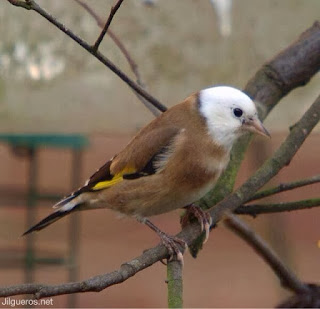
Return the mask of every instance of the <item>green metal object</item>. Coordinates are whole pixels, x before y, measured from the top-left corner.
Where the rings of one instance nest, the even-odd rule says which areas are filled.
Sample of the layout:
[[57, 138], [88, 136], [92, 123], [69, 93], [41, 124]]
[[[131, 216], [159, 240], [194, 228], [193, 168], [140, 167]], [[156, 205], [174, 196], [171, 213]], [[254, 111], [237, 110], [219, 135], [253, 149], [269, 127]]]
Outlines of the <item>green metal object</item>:
[[[29, 162], [28, 185], [28, 190], [26, 202], [27, 206], [26, 228], [28, 228], [36, 223], [35, 220], [36, 207], [37, 201], [47, 199], [55, 199], [59, 197], [54, 194], [41, 194], [37, 192], [37, 179], [39, 167], [37, 154], [39, 148], [66, 148], [72, 150], [72, 167], [71, 184], [73, 189], [79, 185], [80, 173], [82, 165], [82, 150], [89, 144], [88, 140], [85, 136], [78, 134], [0, 134], [0, 142], [6, 142], [12, 149], [14, 154], [27, 158]], [[25, 281], [29, 283], [33, 282], [33, 276], [36, 265], [67, 265], [69, 272], [69, 281], [77, 281], [78, 275], [79, 268], [78, 264], [79, 244], [79, 233], [80, 227], [79, 214], [75, 214], [70, 218], [69, 231], [69, 246], [67, 258], [59, 257], [43, 257], [37, 255], [34, 247], [35, 235], [31, 234], [26, 237], [26, 249], [24, 259], [25, 277]], [[69, 307], [76, 307], [76, 295], [70, 294], [68, 301]]]
[[28, 134], [30, 133], [22, 134], [13, 134], [7, 133], [9, 134], [0, 134], [0, 141], [6, 142], [12, 147], [23, 147], [32, 148], [47, 147], [62, 148], [77, 149], [79, 150], [85, 148], [88, 144], [88, 140], [85, 136], [78, 134]]

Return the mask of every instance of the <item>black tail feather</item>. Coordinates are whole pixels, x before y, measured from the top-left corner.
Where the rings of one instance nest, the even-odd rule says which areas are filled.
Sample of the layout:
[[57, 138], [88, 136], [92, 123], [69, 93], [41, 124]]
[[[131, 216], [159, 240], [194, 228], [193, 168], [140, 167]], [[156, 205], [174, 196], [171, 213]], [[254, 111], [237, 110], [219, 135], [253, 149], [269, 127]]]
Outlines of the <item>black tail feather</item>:
[[36, 231], [42, 230], [44, 228], [50, 225], [58, 220], [76, 210], [76, 207], [74, 207], [74, 208], [68, 211], [62, 211], [60, 210], [56, 211], [43, 219], [38, 223], [30, 228], [24, 233], [21, 235], [24, 236], [33, 232]]

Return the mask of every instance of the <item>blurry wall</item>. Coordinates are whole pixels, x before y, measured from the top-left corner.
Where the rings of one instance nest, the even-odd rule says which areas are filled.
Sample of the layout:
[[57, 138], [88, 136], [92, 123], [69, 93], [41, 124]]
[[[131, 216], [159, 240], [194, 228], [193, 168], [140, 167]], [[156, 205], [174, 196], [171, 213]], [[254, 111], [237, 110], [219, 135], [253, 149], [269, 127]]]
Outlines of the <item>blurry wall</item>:
[[[320, 5], [319, 0], [280, 0], [261, 1], [248, 0], [234, 1], [231, 13], [232, 29], [230, 36], [224, 38], [219, 31], [217, 15], [209, 0], [157, 0], [154, 6], [144, 6], [140, 0], [132, 0], [124, 2], [110, 27], [123, 42], [138, 65], [142, 78], [150, 92], [166, 105], [171, 106], [196, 90], [215, 84], [230, 84], [241, 88], [262, 64], [294, 40], [319, 17]], [[97, 132], [132, 132], [153, 118], [121, 80], [76, 44], [35, 13], [13, 7], [6, 1], [0, 1], [0, 131], [51, 131], [92, 133]], [[74, 1], [55, 1], [39, 0], [40, 4], [81, 37], [93, 43], [100, 31], [94, 20]], [[317, 95], [319, 76], [302, 90], [294, 91], [270, 118], [273, 128], [282, 130], [295, 120]], [[107, 35], [101, 46], [103, 52], [132, 77], [128, 64], [111, 39]], [[86, 0], [105, 20], [114, 1]]]
[[[82, 177], [83, 181], [98, 167], [124, 146], [135, 131], [153, 118], [122, 81], [96, 60], [35, 13], [13, 7], [5, 1], [0, 1], [0, 132], [81, 132], [92, 136], [90, 149], [86, 150]], [[147, 7], [139, 0], [130, 0], [123, 3], [110, 28], [122, 39], [139, 66], [139, 70], [148, 90], [166, 105], [171, 106], [192, 92], [213, 84], [230, 84], [241, 88], [262, 64], [294, 40], [319, 17], [320, 5], [319, 0], [248, 0], [234, 1], [232, 11], [232, 31], [229, 37], [222, 37], [219, 32], [217, 16], [209, 0], [157, 0], [154, 7]], [[272, 306], [285, 297], [276, 278], [266, 265], [240, 240], [220, 226], [214, 231], [197, 261], [186, 255], [185, 280], [185, 304], [190, 307], [207, 306]], [[134, 220], [117, 220], [114, 212], [103, 210], [82, 214], [80, 273], [81, 279], [116, 269], [119, 264], [132, 258], [158, 242], [158, 237]], [[319, 251], [317, 247], [319, 209], [280, 215], [262, 216], [249, 222], [268, 240], [277, 239], [272, 243], [303, 279], [309, 282], [319, 281], [318, 271]], [[81, 307], [99, 307], [106, 306], [121, 307], [166, 306], [165, 268], [159, 263], [121, 285], [96, 294], [92, 293], [79, 295]], [[318, 74], [307, 86], [293, 91], [268, 117], [266, 125], [273, 135], [273, 140], [253, 145], [239, 174], [238, 184], [248, 178], [262, 161], [257, 162], [257, 148], [271, 152], [279, 146], [288, 131], [288, 126], [294, 123], [318, 95], [320, 78]], [[69, 192], [70, 153], [60, 150], [45, 149], [40, 152], [40, 180], [38, 184], [42, 192], [58, 191], [63, 194]], [[100, 31], [93, 19], [73, 1], [54, 0], [39, 0], [39, 3], [83, 38], [93, 43]], [[319, 135], [314, 135], [292, 161], [290, 167], [281, 172], [275, 183], [313, 176], [319, 166]], [[0, 248], [15, 247], [23, 249], [25, 239], [19, 238], [25, 227], [25, 209], [2, 203], [0, 211]], [[13, 156], [6, 145], [0, 144], [0, 184], [26, 189], [28, 165], [26, 161]], [[37, 248], [42, 251], [66, 252], [67, 219], [60, 221], [37, 235]], [[65, 269], [44, 267], [37, 270], [36, 277], [37, 282], [58, 283], [67, 280]], [[107, 35], [100, 49], [132, 77], [126, 61]], [[153, 218], [155, 223], [168, 232], [175, 233], [180, 229], [177, 212]], [[0, 285], [15, 284], [24, 280], [21, 269], [1, 269]], [[319, 184], [282, 195], [284, 200], [295, 200], [317, 196]], [[114, 1], [84, 0], [106, 18]], [[40, 204], [38, 219], [49, 213], [51, 205]], [[66, 306], [65, 297], [54, 298], [55, 307]]]

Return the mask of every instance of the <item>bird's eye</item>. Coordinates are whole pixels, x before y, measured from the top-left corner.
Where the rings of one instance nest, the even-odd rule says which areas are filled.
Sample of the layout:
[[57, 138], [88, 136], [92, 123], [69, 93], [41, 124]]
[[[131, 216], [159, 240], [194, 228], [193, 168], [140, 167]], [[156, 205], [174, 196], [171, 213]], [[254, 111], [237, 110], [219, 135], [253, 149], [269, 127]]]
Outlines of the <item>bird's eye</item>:
[[234, 115], [239, 118], [240, 117], [243, 115], [243, 111], [239, 108], [235, 108], [233, 111]]

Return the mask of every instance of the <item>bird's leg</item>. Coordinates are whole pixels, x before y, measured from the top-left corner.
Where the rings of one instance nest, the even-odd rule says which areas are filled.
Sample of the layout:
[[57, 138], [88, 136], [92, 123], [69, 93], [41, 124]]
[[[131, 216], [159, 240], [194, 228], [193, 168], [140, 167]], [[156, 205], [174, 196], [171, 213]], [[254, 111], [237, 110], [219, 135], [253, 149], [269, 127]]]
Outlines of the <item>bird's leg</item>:
[[150, 221], [145, 218], [141, 221], [157, 233], [160, 238], [162, 243], [167, 249], [169, 253], [169, 261], [171, 261], [174, 255], [176, 255], [178, 262], [179, 260], [183, 266], [183, 255], [180, 249], [179, 250], [179, 246], [185, 247], [186, 249], [187, 245], [186, 242], [174, 236], [169, 235], [165, 233], [162, 231]]
[[205, 231], [205, 240], [202, 242], [204, 243], [208, 240], [209, 236], [210, 227], [212, 223], [212, 220], [210, 214], [202, 210], [199, 206], [194, 204], [190, 204], [190, 205], [183, 207], [187, 210], [185, 215], [182, 220], [182, 226], [186, 225], [186, 222], [189, 222], [191, 218], [189, 217], [192, 215], [197, 219], [201, 227], [201, 231]]

